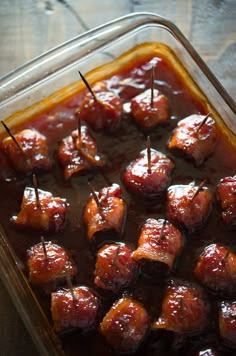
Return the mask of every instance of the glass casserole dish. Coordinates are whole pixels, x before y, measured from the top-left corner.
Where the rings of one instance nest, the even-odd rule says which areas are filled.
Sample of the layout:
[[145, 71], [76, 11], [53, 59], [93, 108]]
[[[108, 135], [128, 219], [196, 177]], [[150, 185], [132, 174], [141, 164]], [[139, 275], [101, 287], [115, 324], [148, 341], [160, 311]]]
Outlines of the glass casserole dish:
[[[54, 104], [65, 100], [81, 89], [81, 82], [74, 75], [79, 70], [83, 73], [92, 72], [85, 76], [92, 82], [96, 82], [100, 78], [108, 78], [115, 73], [119, 66], [125, 65], [122, 61], [128, 59], [123, 57], [113, 66], [100, 67], [113, 61], [120, 56], [139, 45], [150, 43], [162, 43], [170, 48], [178, 59], [173, 57], [177, 64], [175, 68], [180, 75], [188, 81], [193, 92], [208, 108], [214, 115], [229, 139], [233, 140], [236, 130], [235, 114], [236, 110], [234, 102], [225, 91], [192, 47], [176, 27], [167, 20], [156, 15], [145, 13], [137, 13], [118, 19], [74, 39], [39, 57], [5, 77], [1, 79], [1, 95], [0, 99], [1, 111], [1, 118], [12, 128], [28, 120], [33, 116], [48, 109]], [[1, 262], [0, 267], [1, 277], [36, 344], [40, 354], [56, 355], [63, 354], [60, 343], [45, 315], [42, 306], [38, 301], [27, 280], [25, 270], [17, 254], [16, 247], [12, 245], [2, 228], [1, 236], [0, 254]], [[179, 60], [190, 76], [177, 65]], [[95, 67], [100, 69], [93, 72]]]

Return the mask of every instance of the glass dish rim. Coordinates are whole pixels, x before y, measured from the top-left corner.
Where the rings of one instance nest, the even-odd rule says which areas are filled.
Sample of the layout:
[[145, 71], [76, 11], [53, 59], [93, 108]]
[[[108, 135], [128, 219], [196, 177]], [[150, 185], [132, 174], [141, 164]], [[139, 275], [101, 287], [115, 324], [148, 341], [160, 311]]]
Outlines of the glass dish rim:
[[[236, 115], [236, 104], [197, 52], [175, 24], [164, 17], [150, 12], [136, 12], [134, 13], [119, 17], [103, 25], [97, 27], [71, 39], [48, 51], [12, 71], [8, 74], [0, 78], [0, 89], [4, 88], [18, 78], [23, 76], [26, 71], [32, 67], [34, 69], [42, 62], [43, 62], [55, 54], [61, 53], [67, 49], [67, 53], [75, 43], [89, 43], [92, 36], [101, 34], [106, 30], [121, 25], [129, 32], [134, 28], [134, 23], [136, 27], [141, 27], [147, 25], [157, 25], [169, 31], [180, 43], [188, 53], [219, 94]], [[4, 284], [13, 300], [15, 304], [20, 310], [20, 314], [38, 349], [43, 355], [62, 355], [64, 354], [57, 342], [57, 337], [54, 338], [54, 334], [51, 327], [45, 318], [44, 313], [40, 311], [40, 308], [33, 296], [28, 283], [26, 279], [18, 266], [16, 257], [14, 253], [4, 237], [4, 233], [0, 230], [0, 258], [2, 263], [0, 265], [0, 275]], [[27, 301], [31, 297], [31, 301], [34, 305], [31, 307], [38, 309], [38, 315], [42, 315], [37, 323], [43, 323], [45, 330], [44, 334], [38, 335], [38, 328], [31, 316], [29, 317]], [[12, 293], [12, 287], [10, 284], [9, 275], [11, 280], [18, 280], [22, 288], [26, 288], [25, 293]], [[11, 91], [9, 97], [0, 97], [0, 106], [7, 100], [11, 100], [14, 96], [18, 95], [18, 91]], [[123, 29], [120, 32], [120, 36], [125, 33]], [[133, 21], [133, 25], [128, 25], [129, 21]], [[100, 48], [94, 46], [94, 52]], [[24, 83], [20, 89], [24, 90]], [[127, 22], [126, 29], [124, 24]]]

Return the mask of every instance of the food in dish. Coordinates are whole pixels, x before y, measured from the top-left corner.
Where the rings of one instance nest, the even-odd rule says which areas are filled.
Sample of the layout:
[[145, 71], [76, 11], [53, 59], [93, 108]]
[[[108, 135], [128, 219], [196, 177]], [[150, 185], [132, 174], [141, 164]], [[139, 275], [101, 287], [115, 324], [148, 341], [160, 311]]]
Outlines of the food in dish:
[[[235, 175], [236, 157], [234, 143], [223, 129], [216, 111], [198, 89], [192, 82], [172, 52], [166, 46], [158, 44], [145, 44], [134, 49], [105, 67], [105, 72], [100, 69], [86, 75], [98, 102], [83, 83], [78, 86], [79, 90], [60, 102], [52, 99], [50, 108], [37, 110], [37, 103], [31, 118], [15, 127], [10, 120], [5, 120], [17, 141], [19, 132], [30, 129], [45, 138], [47, 144], [46, 161], [51, 163], [44, 169], [35, 166], [25, 173], [14, 165], [15, 158], [24, 156], [15, 143], [13, 161], [0, 144], [0, 187], [2, 202], [0, 209], [3, 225], [9, 240], [22, 264], [26, 266], [26, 277], [31, 275], [31, 268], [27, 261], [29, 251], [39, 246], [42, 262], [46, 260], [40, 238], [44, 234], [46, 251], [56, 245], [65, 250], [73, 269], [62, 268], [63, 277], [51, 294], [51, 300], [42, 287], [51, 277], [42, 278], [42, 283], [34, 283], [31, 276], [29, 282], [67, 354], [76, 356], [79, 346], [81, 355], [100, 353], [107, 356], [120, 352], [132, 352], [138, 355], [148, 355], [152, 349], [159, 354], [175, 355], [176, 351], [188, 354], [192, 350], [205, 350], [205, 339], [210, 342], [209, 349], [233, 355], [232, 343], [226, 342], [226, 336], [218, 336], [218, 320], [207, 321], [225, 298], [231, 302], [235, 297], [234, 287], [230, 292], [220, 286], [233, 285], [235, 276], [228, 271], [234, 264], [235, 245], [234, 224], [228, 229], [224, 222], [222, 213], [231, 214], [234, 194], [232, 187], [230, 203], [220, 191], [224, 181], [229, 182]], [[137, 122], [131, 109], [131, 101], [143, 93], [148, 101], [150, 96], [150, 72], [155, 68], [154, 89], [167, 100], [168, 106], [164, 122], [155, 121], [151, 130]], [[215, 282], [216, 288], [208, 283], [216, 271], [210, 269], [199, 275], [197, 270], [207, 248], [212, 245], [224, 246], [225, 252], [220, 261], [225, 263], [224, 272]], [[170, 146], [182, 120], [189, 136], [194, 138], [193, 150], [186, 156]], [[32, 185], [32, 173], [37, 171], [38, 188]], [[204, 140], [206, 134], [212, 145], [197, 146]], [[199, 127], [195, 131], [187, 125], [187, 118]], [[9, 139], [7, 132], [1, 135], [1, 143]], [[182, 342], [176, 346], [176, 339], [179, 334]], [[169, 339], [169, 333], [174, 333], [174, 338]], [[148, 134], [150, 144], [147, 148]], [[92, 80], [96, 73], [96, 82]], [[186, 150], [181, 142], [181, 149]]]

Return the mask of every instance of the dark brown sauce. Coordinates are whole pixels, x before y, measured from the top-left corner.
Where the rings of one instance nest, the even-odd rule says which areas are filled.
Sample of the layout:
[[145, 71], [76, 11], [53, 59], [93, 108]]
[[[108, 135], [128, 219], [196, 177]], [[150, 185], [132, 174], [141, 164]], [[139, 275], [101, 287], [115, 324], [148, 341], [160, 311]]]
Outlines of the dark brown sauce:
[[[127, 218], [122, 241], [126, 241], [135, 249], [141, 226], [147, 217], [162, 218], [166, 215], [164, 195], [156, 204], [148, 205], [141, 200], [137, 200], [127, 192], [122, 182], [122, 173], [129, 162], [137, 157], [140, 151], [145, 148], [146, 136], [135, 124], [129, 114], [124, 115], [120, 128], [115, 134], [92, 133], [97, 141], [99, 152], [105, 156], [108, 165], [101, 171], [90, 172], [73, 177], [68, 181], [64, 180], [62, 170], [57, 160], [57, 147], [61, 139], [69, 134], [78, 125], [73, 112], [80, 102], [83, 93], [79, 93], [12, 131], [15, 132], [25, 127], [33, 127], [47, 136], [53, 167], [50, 172], [38, 174], [39, 188], [50, 191], [56, 196], [65, 197], [69, 205], [64, 230], [58, 233], [45, 235], [45, 240], [52, 240], [65, 247], [69, 251], [79, 270], [73, 284], [84, 284], [91, 287], [101, 295], [102, 308], [99, 322], [114, 301], [124, 293], [129, 294], [143, 303], [153, 320], [159, 315], [166, 280], [148, 279], [141, 275], [126, 289], [115, 295], [99, 291], [94, 284], [95, 252], [87, 240], [82, 217], [84, 207], [90, 192], [87, 183], [90, 179], [96, 191], [107, 184], [107, 180], [121, 185], [123, 196], [127, 204]], [[171, 107], [171, 119], [166, 126], [156, 128], [151, 134], [152, 147], [167, 154], [175, 163], [172, 184], [188, 183], [194, 180], [199, 183], [205, 178], [213, 194], [219, 181], [223, 177], [235, 174], [236, 160], [236, 152], [228, 141], [220, 134], [215, 152], [199, 169], [191, 163], [173, 155], [165, 148], [171, 132], [179, 120], [193, 113], [207, 114], [204, 104], [191, 96], [188, 89], [166, 60], [154, 56], [149, 53], [146, 60], [133, 62], [130, 69], [121, 69], [116, 75], [107, 80], [108, 86], [119, 94], [125, 102], [148, 87], [150, 80], [150, 69], [155, 63], [155, 87], [161, 90], [169, 99]], [[176, 338], [170, 332], [151, 332], [135, 354], [144, 356], [153, 355], [192, 355], [194, 350], [199, 350], [211, 346], [218, 350], [219, 355], [234, 355], [233, 351], [221, 345], [217, 330], [217, 298], [209, 294], [212, 311], [208, 330], [200, 335], [189, 337], [184, 341]], [[19, 211], [23, 193], [25, 186], [33, 185], [30, 177], [17, 176], [16, 179], [1, 180], [0, 185], [1, 202], [0, 207], [0, 219], [10, 243], [24, 266], [26, 275], [26, 250], [40, 241], [41, 233], [30, 231], [18, 231], [11, 222], [11, 217]], [[215, 242], [225, 245], [236, 252], [235, 232], [227, 231], [220, 218], [220, 212], [215, 200], [212, 211], [205, 227], [199, 232], [190, 236], [186, 236], [184, 249], [176, 264], [176, 268], [171, 277], [195, 281], [193, 270], [199, 253], [206, 245]], [[114, 354], [96, 330], [83, 335], [78, 331], [61, 336], [62, 344], [67, 355], [83, 355], [110, 356]], [[50, 321], [50, 298], [36, 288], [36, 293]], [[3, 161], [1, 172], [2, 178], [6, 168]]]

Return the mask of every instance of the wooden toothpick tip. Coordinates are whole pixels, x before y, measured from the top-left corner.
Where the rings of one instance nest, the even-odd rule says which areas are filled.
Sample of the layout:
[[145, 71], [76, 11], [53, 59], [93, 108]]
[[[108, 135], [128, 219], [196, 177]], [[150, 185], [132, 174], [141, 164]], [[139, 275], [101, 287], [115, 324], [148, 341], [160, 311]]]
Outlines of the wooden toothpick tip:
[[151, 107], [153, 107], [154, 95], [154, 78], [155, 80], [154, 75], [154, 65], [151, 70], [151, 80], [150, 78], [151, 83], [150, 88], [151, 86], [151, 99], [150, 103]]
[[74, 292], [72, 283], [71, 278], [69, 272], [70, 271], [66, 271], [66, 279], [68, 287], [72, 296], [73, 301], [76, 301], [76, 298]]
[[95, 201], [101, 215], [102, 210], [102, 206], [101, 203], [98, 198], [97, 193], [96, 193], [94, 188], [92, 184], [89, 182], [88, 181], [88, 185], [94, 200], [95, 200]]
[[167, 219], [164, 219], [162, 227], [159, 238], [161, 240], [165, 238], [164, 231], [167, 223]]
[[114, 257], [112, 262], [112, 266], [115, 266], [117, 261], [118, 256], [120, 251], [121, 246], [120, 243], [117, 247], [117, 249], [116, 249]]
[[206, 179], [202, 181], [195, 192], [191, 198], [191, 202], [194, 200], [201, 190], [207, 181], [207, 179]]
[[227, 250], [221, 261], [222, 264], [225, 264], [229, 255], [230, 251], [229, 253], [229, 250]]
[[210, 115], [211, 115], [210, 111], [205, 117], [197, 128], [197, 131], [199, 131], [206, 122]]
[[15, 137], [12, 133], [8, 126], [3, 122], [5, 121], [1, 121], [2, 125], [6, 131], [12, 139], [19, 149], [24, 156], [25, 156], [25, 153], [23, 149]]
[[46, 247], [45, 241], [43, 236], [41, 236], [41, 241], [42, 245], [45, 258], [47, 261], [48, 257]]
[[87, 88], [91, 94], [95, 102], [97, 101], [97, 99], [95, 94], [92, 89], [90, 85], [84, 76], [80, 71], [78, 71], [82, 80]]
[[38, 185], [37, 179], [35, 174], [33, 174], [32, 177], [33, 184], [35, 192], [36, 200], [36, 204], [38, 209], [41, 210], [41, 205], [39, 196]]
[[148, 174], [151, 174], [151, 145], [150, 136], [148, 136], [147, 139], [147, 153], [148, 169]]

